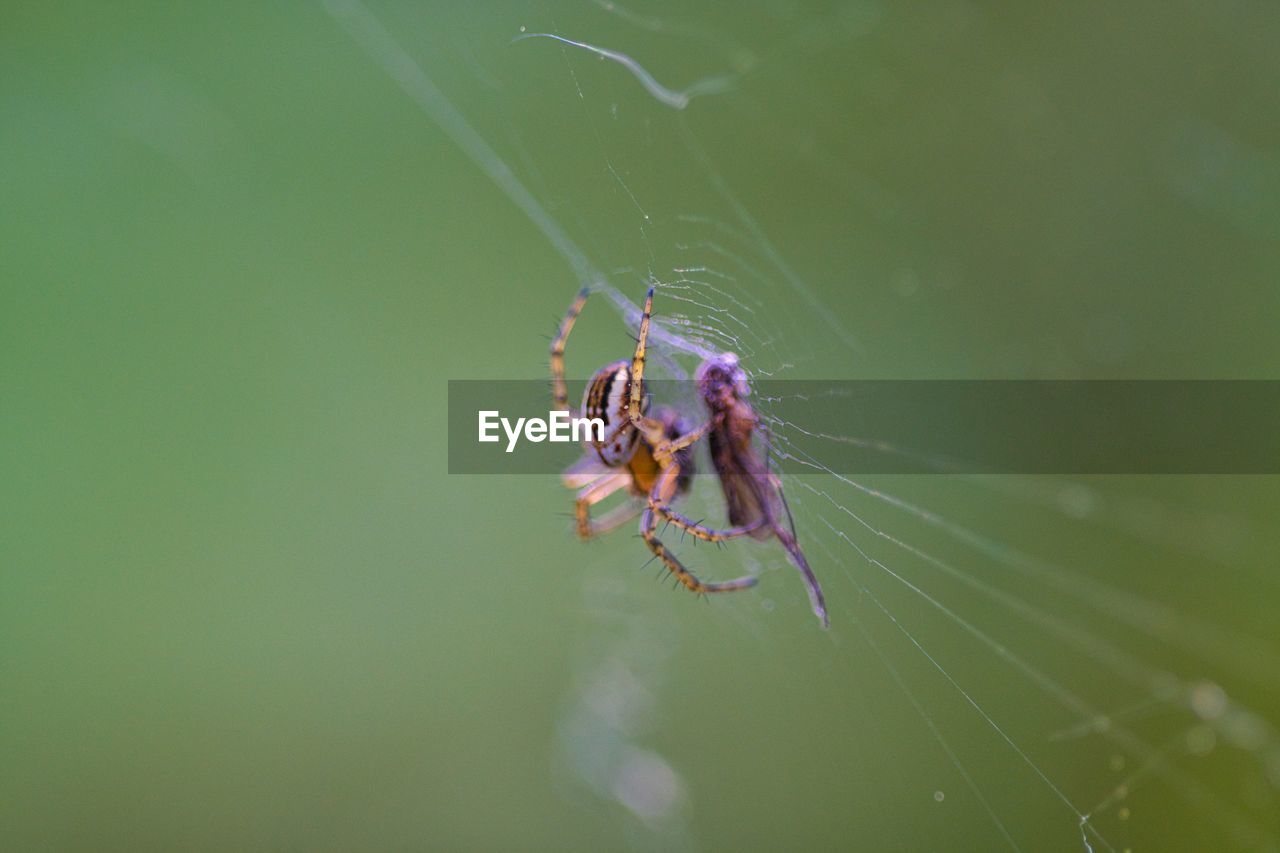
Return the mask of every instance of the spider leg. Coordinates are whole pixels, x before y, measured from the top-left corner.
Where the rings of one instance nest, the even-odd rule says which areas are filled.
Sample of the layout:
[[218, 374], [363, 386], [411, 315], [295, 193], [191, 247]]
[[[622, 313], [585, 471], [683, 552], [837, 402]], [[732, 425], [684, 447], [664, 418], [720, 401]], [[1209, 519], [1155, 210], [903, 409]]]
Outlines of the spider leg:
[[654, 289], [652, 285], [648, 290], [642, 316], [632, 365], [630, 386], [628, 390], [628, 409], [631, 422], [638, 428], [642, 427], [643, 418], [641, 408], [643, 393], [643, 379], [646, 357], [647, 338], [651, 318]]
[[627, 503], [613, 508], [601, 516], [592, 520], [591, 532], [593, 536], [603, 535], [616, 529], [627, 522], [635, 518], [642, 510], [643, 504], [633, 501], [628, 501]]
[[667, 503], [673, 498], [678, 466], [673, 464], [666, 467], [655, 483], [649, 497], [650, 505], [644, 511], [640, 526], [640, 533], [652, 553], [659, 558], [676, 580], [690, 590], [699, 593], [724, 592], [753, 587], [758, 579], [750, 575], [723, 582], [703, 582], [685, 568], [660, 540], [656, 534], [657, 515], [652, 507], [654, 503]]
[[655, 447], [665, 442], [665, 425], [659, 420], [648, 417], [642, 411], [644, 396], [643, 376], [646, 362], [647, 340], [651, 317], [654, 288], [650, 286], [647, 295], [631, 369], [631, 379], [628, 389], [627, 409], [630, 423], [642, 433], [649, 441]]
[[569, 406], [567, 389], [564, 377], [564, 354], [566, 342], [575, 322], [583, 307], [591, 289], [583, 287], [574, 299], [561, 323], [557, 333], [551, 344], [550, 353], [550, 362], [553, 386], [553, 410], [567, 410], [573, 416], [574, 412]]
[[655, 446], [653, 454], [656, 458], [662, 461], [668, 460], [677, 452], [695, 443], [703, 437], [711, 427], [711, 423], [707, 422], [695, 429], [668, 441], [662, 441]]
[[652, 553], [660, 559], [671, 574], [689, 590], [699, 593], [716, 593], [748, 588], [754, 586], [757, 580], [754, 576], [747, 576], [726, 582], [703, 582], [685, 568], [655, 534], [656, 516], [652, 510], [645, 508], [641, 523], [641, 534]]
[[649, 506], [659, 517], [696, 538], [707, 542], [721, 542], [748, 535], [759, 528], [763, 522], [759, 521], [750, 525], [719, 529], [711, 528], [694, 521], [672, 509], [669, 505], [650, 501]]
[[580, 490], [575, 501], [575, 510], [578, 536], [587, 539], [608, 532], [635, 514], [625, 516], [617, 510], [632, 510], [631, 506], [616, 507], [599, 520], [592, 520], [589, 508], [630, 483], [630, 475], [623, 470], [606, 475]]
[[763, 517], [748, 525], [719, 529], [710, 528], [692, 520], [672, 509], [668, 502], [657, 499], [654, 495], [666, 493], [671, 489], [662, 480], [674, 480], [678, 470], [675, 466], [669, 466], [662, 473], [658, 482], [648, 498], [648, 507], [660, 517], [698, 539], [711, 542], [721, 542], [746, 535], [758, 529], [765, 522]]
[[611, 469], [604, 464], [595, 453], [586, 453], [562, 472], [561, 481], [566, 488], [579, 489], [599, 481], [602, 477], [615, 473], [617, 469]]

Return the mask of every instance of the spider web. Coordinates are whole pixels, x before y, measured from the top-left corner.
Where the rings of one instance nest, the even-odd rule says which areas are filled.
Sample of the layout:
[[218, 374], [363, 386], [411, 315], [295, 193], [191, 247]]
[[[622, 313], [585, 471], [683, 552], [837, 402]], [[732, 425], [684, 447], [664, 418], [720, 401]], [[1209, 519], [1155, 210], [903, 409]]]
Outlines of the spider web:
[[[802, 653], [817, 663], [795, 665], [820, 681], [796, 702], [823, 704], [839, 731], [778, 734], [789, 747], [818, 758], [824, 741], [838, 737], [862, 763], [815, 769], [821, 785], [848, 791], [848, 807], [888, 814], [840, 824], [864, 835], [838, 843], [871, 848], [1060, 850], [1277, 849], [1280, 745], [1273, 722], [1280, 657], [1264, 613], [1237, 605], [1275, 595], [1267, 511], [1275, 485], [1265, 478], [1047, 478], [956, 475], [866, 478], [830, 470], [820, 448], [869, 436], [815, 434], [773, 413], [778, 400], [758, 399], [802, 544], [826, 588], [833, 630], [817, 639], [802, 589], [776, 546], [696, 553], [697, 568], [725, 578], [744, 562], [763, 577], [762, 594], [718, 598], [707, 618], [766, 659]], [[886, 27], [941, 53], [940, 63], [965, 58], [948, 34], [998, 25], [971, 7], [949, 3], [897, 15], [876, 4], [629, 8], [608, 1], [507, 11], [485, 18], [461, 12], [328, 0], [327, 11], [533, 222], [568, 265], [562, 304], [584, 283], [617, 310], [621, 323], [592, 313], [590, 322], [632, 330], [645, 287], [658, 285], [654, 350], [660, 374], [686, 376], [702, 355], [731, 349], [758, 379], [1039, 375], [1051, 378], [1123, 373], [1124, 324], [1105, 311], [1083, 336], [1102, 357], [1090, 366], [1051, 332], [1006, 331], [991, 357], [957, 330], [984, 310], [983, 296], [966, 297], [964, 258], [923, 238], [933, 206], [955, 200], [948, 190], [879, 181], [867, 152], [889, 157], [904, 138], [875, 125], [921, 70], [875, 40]], [[714, 849], [733, 846], [699, 818], [716, 798], [689, 757], [655, 745], [688, 676], [676, 663], [694, 631], [678, 611], [653, 606], [631, 578], [590, 571], [581, 595], [598, 631], [584, 639], [556, 741], [556, 775], [567, 795], [616, 801], [622, 835], [637, 849]], [[1030, 78], [992, 72], [993, 83], [1018, 109], [1004, 118], [1033, 153], [1051, 146], [1062, 121]], [[910, 116], [917, 132], [944, 133], [959, 121], [940, 97]], [[1161, 161], [1184, 176], [1186, 135], [1174, 134]], [[715, 484], [700, 482], [689, 504], [717, 518]], [[1072, 283], [1054, 282], [1055, 290], [1021, 298], [1062, 308]], [[632, 542], [593, 558], [612, 565]], [[884, 453], [911, 453], [880, 441]]]

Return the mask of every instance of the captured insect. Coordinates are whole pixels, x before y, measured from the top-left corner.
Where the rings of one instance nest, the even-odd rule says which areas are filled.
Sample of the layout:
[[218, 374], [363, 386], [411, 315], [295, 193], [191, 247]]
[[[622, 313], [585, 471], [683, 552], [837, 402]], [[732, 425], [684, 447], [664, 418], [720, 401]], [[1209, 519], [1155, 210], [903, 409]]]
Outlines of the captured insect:
[[[649, 549], [686, 588], [699, 593], [723, 592], [753, 587], [757, 580], [752, 575], [724, 582], [704, 582], [688, 571], [657, 537], [656, 530], [659, 517], [704, 541], [721, 542], [743, 536], [778, 539], [807, 583], [812, 607], [825, 628], [828, 623], [821, 589], [798, 545], [778, 478], [772, 473], [752, 441], [759, 419], [745, 398], [750, 390], [736, 356], [728, 352], [703, 361], [696, 373], [697, 389], [711, 417], [701, 426], [692, 429], [674, 409], [659, 406], [650, 417], [643, 379], [654, 289], [648, 290], [633, 358], [604, 365], [588, 382], [582, 405], [582, 416], [604, 420], [602, 438], [586, 442], [588, 452], [563, 473], [564, 485], [578, 489], [575, 505], [578, 536], [588, 538], [607, 533], [641, 513], [640, 533]], [[688, 491], [694, 470], [693, 447], [706, 435], [733, 527], [718, 531], [686, 518], [671, 507], [673, 501]], [[570, 411], [564, 375], [564, 355], [567, 338], [588, 297], [590, 289], [581, 290], [571, 305], [550, 347], [554, 408]], [[590, 507], [623, 488], [646, 502], [622, 505], [593, 520]]]
[[753, 441], [760, 419], [746, 399], [751, 392], [745, 375], [734, 353], [722, 353], [717, 357], [704, 360], [694, 376], [697, 390], [711, 418], [706, 426], [710, 453], [725, 499], [731, 529], [713, 530], [693, 522], [666, 506], [654, 508], [660, 515], [701, 540], [717, 542], [746, 535], [759, 540], [775, 537], [780, 542], [805, 582], [813, 611], [825, 629], [829, 624], [822, 589], [797, 542], [792, 518], [778, 476], [772, 472]]

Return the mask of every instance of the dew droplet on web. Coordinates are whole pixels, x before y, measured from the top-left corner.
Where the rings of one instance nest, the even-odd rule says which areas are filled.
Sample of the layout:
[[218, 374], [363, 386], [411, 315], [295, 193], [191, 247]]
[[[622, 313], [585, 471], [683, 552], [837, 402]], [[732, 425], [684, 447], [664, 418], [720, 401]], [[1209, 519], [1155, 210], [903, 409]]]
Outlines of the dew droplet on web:
[[934, 792], [933, 797], [936, 802], [943, 802], [945, 798], [944, 792], [940, 790]]

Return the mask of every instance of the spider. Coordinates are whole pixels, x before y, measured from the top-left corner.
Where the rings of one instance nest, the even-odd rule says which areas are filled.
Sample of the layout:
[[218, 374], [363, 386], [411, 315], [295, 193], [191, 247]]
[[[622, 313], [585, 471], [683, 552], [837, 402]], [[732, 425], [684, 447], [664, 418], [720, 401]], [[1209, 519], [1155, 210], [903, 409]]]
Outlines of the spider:
[[[748, 576], [724, 582], [705, 582], [696, 577], [668, 550], [655, 533], [659, 514], [678, 496], [687, 493], [694, 469], [692, 445], [702, 437], [706, 428], [692, 430], [674, 410], [661, 406], [650, 416], [648, 399], [643, 390], [643, 375], [653, 292], [650, 288], [633, 358], [612, 362], [599, 369], [588, 383], [581, 406], [585, 417], [603, 419], [605, 427], [600, 441], [587, 441], [588, 452], [565, 471], [562, 480], [567, 487], [578, 489], [575, 505], [578, 536], [588, 539], [611, 531], [640, 513], [640, 534], [651, 552], [683, 586], [697, 593], [725, 592], [753, 587], [758, 579]], [[554, 409], [570, 411], [564, 375], [564, 352], [567, 338], [591, 291], [585, 287], [571, 304], [550, 347]], [[647, 499], [646, 505], [633, 502], [615, 508], [596, 520], [591, 517], [590, 507], [622, 488], [628, 488], [632, 495]]]
[[[620, 506], [599, 520], [591, 520], [588, 508], [628, 484], [633, 494], [647, 497], [640, 529], [648, 547], [685, 586], [697, 592], [715, 592], [752, 587], [756, 579], [752, 576], [721, 583], [704, 583], [687, 571], [653, 533], [659, 517], [700, 539], [717, 543], [747, 535], [757, 539], [777, 538], [805, 580], [812, 608], [825, 628], [828, 623], [822, 591], [798, 544], [780, 483], [751, 441], [759, 419], [745, 399], [750, 391], [736, 355], [727, 352], [704, 360], [694, 375], [698, 391], [710, 415], [708, 422], [692, 431], [672, 409], [660, 408], [655, 419], [646, 417], [647, 398], [643, 392], [643, 372], [654, 290], [648, 289], [633, 361], [617, 361], [600, 369], [588, 385], [583, 405], [588, 417], [601, 417], [606, 424], [602, 441], [589, 443], [592, 450], [565, 472], [564, 485], [580, 489], [576, 504], [579, 535], [586, 538], [612, 530], [635, 515], [636, 506]], [[693, 471], [692, 446], [707, 434], [712, 458], [727, 504], [731, 528], [715, 531], [672, 510], [671, 500], [687, 491]], [[569, 409], [563, 375], [563, 356], [566, 339], [590, 291], [583, 289], [571, 306], [551, 347], [554, 403], [558, 409]]]

